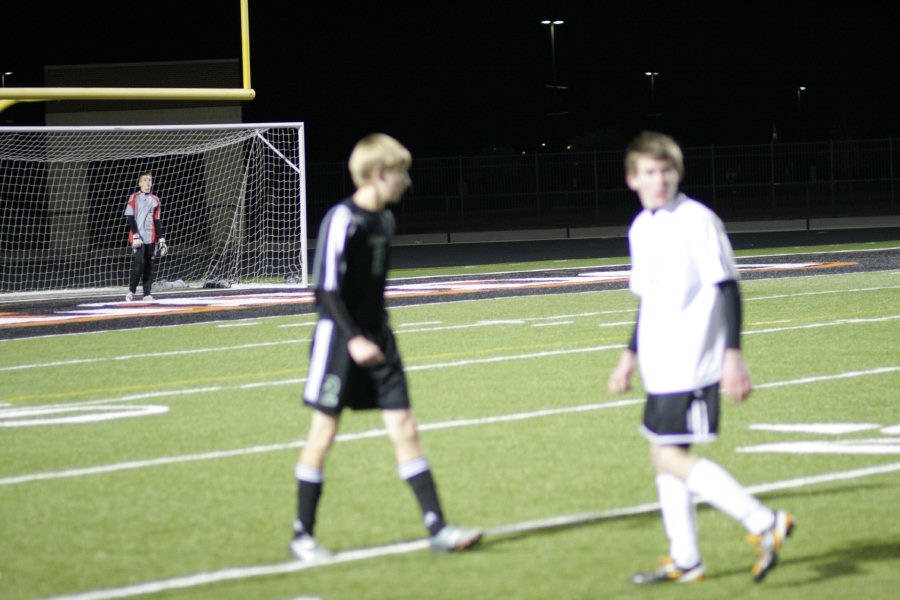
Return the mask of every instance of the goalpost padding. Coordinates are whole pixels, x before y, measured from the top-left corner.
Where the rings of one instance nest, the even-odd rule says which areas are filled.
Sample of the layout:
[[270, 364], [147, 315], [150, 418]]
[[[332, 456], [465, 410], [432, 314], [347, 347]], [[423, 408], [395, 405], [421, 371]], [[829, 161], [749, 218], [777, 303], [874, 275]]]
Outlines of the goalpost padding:
[[161, 198], [161, 225], [170, 250], [165, 257], [155, 259], [156, 282], [181, 280], [195, 286], [218, 281], [276, 280], [307, 284], [306, 180], [303, 123], [132, 127], [0, 127], [0, 292], [127, 286], [131, 255], [124, 212], [127, 197], [136, 190], [139, 172], [150, 171], [154, 177], [153, 192]]

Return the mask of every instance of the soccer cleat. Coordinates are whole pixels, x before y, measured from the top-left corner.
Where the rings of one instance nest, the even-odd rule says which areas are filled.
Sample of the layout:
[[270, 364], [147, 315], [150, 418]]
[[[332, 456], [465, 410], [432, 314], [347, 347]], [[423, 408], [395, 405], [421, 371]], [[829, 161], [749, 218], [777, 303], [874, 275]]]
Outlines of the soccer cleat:
[[145, 302], [150, 302], [154, 301], [154, 299], [152, 295], [148, 294], [144, 296], [143, 295], [142, 301]]
[[771, 528], [758, 535], [747, 535], [747, 541], [757, 546], [757, 557], [751, 570], [754, 582], [761, 582], [768, 572], [776, 566], [779, 554], [786, 538], [790, 536], [793, 530], [795, 523], [792, 515], [785, 511], [775, 511], [775, 521]]
[[332, 552], [319, 545], [315, 537], [304, 533], [294, 537], [289, 546], [290, 553], [294, 558], [307, 562], [327, 559], [333, 556]]
[[693, 566], [686, 568], [678, 567], [670, 557], [664, 557], [659, 567], [652, 571], [635, 573], [630, 579], [633, 584], [641, 585], [659, 583], [688, 583], [701, 581], [705, 578], [706, 572], [704, 564], [700, 562]]
[[134, 299], [134, 293], [130, 291], [126, 294], [125, 298], [126, 302], [132, 302]]
[[465, 528], [454, 525], [445, 525], [439, 532], [429, 538], [429, 546], [432, 551], [438, 553], [443, 553], [466, 550], [476, 544], [483, 538], [483, 531], [476, 528]]

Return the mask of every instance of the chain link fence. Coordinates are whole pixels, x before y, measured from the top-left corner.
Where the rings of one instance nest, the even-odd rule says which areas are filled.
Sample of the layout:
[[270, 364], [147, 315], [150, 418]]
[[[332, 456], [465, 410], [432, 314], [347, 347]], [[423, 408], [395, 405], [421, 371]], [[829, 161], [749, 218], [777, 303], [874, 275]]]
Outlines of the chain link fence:
[[[414, 159], [412, 170], [413, 189], [395, 209], [400, 233], [431, 233], [564, 227], [618, 226], [628, 224], [639, 208], [637, 197], [624, 186], [623, 151], [569, 152], [559, 153]], [[886, 215], [899, 213], [900, 148], [896, 139], [885, 139], [778, 144], [685, 147], [685, 176], [682, 191], [712, 207], [725, 221], [740, 221]], [[332, 204], [353, 192], [353, 187], [343, 163], [308, 164], [308, 213], [311, 237], [316, 235], [318, 223]]]

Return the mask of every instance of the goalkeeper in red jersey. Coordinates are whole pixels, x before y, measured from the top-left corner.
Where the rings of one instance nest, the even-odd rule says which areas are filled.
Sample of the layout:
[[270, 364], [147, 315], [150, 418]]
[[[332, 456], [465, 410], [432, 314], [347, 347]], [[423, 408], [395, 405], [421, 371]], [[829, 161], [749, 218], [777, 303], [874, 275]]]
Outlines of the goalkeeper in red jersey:
[[160, 225], [161, 203], [159, 197], [151, 193], [153, 184], [153, 177], [151, 172], [144, 172], [139, 175], [138, 184], [140, 190], [128, 196], [124, 213], [129, 229], [129, 241], [133, 252], [129, 286], [126, 301], [133, 302], [138, 283], [142, 283], [144, 302], [152, 301], [151, 289], [153, 281], [153, 265], [152, 260], [155, 255], [164, 256], [168, 249]]

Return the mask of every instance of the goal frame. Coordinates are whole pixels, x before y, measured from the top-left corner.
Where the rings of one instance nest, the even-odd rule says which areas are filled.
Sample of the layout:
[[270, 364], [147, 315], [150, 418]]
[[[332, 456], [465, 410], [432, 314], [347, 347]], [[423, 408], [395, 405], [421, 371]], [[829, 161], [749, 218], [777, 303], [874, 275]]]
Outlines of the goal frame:
[[[307, 178], [305, 140], [305, 122], [266, 122], [264, 123], [190, 124], [166, 125], [124, 125], [102, 126], [8, 126], [0, 127], [0, 134], [31, 133], [126, 132], [154, 131], [158, 132], [171, 131], [238, 130], [255, 130], [259, 131], [276, 128], [285, 129], [297, 129], [296, 165], [263, 136], [259, 136], [260, 142], [297, 174], [297, 215], [299, 222], [300, 281], [299, 285], [306, 289], [309, 285], [307, 206]], [[52, 288], [47, 288], [46, 293], [52, 293]], [[0, 290], [0, 296], [7, 294]], [[14, 290], [10, 294], [18, 294]]]

